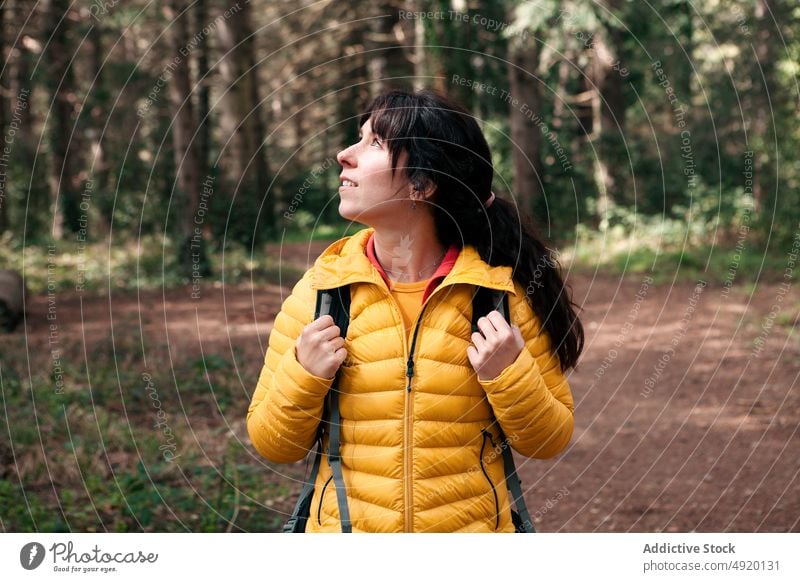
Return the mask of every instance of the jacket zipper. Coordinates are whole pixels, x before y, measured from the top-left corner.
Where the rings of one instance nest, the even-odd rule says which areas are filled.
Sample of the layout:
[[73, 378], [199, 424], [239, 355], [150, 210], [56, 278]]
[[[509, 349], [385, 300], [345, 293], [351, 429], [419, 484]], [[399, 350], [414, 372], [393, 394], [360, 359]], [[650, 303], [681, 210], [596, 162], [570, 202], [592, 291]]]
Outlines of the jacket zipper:
[[324, 495], [327, 487], [333, 478], [332, 474], [326, 481], [322, 489], [320, 496], [319, 504], [318, 509], [318, 523], [321, 527], [321, 510], [324, 498]]
[[[413, 443], [413, 410], [412, 379], [414, 375], [414, 364], [413, 355], [416, 345], [417, 336], [424, 311], [434, 296], [444, 288], [456, 283], [445, 285], [438, 285], [425, 300], [415, 322], [410, 351], [400, 308], [387, 286], [382, 286], [386, 291], [402, 329], [403, 354], [406, 361], [406, 372], [407, 382], [404, 406], [404, 433], [403, 437], [404, 451], [404, 532], [413, 532], [413, 481], [412, 477], [413, 465], [412, 447]], [[496, 491], [495, 493], [496, 506], [498, 505]], [[499, 520], [499, 507], [497, 519]]]
[[494, 497], [495, 505], [495, 524], [494, 529], [496, 530], [499, 525], [499, 502], [497, 493], [494, 485], [483, 463], [483, 453], [487, 438], [489, 439], [493, 448], [495, 445], [492, 436], [484, 427], [481, 430], [483, 437], [480, 453], [480, 463], [481, 469], [490, 485]]
[[413, 408], [414, 398], [412, 394], [412, 379], [414, 375], [414, 362], [413, 358], [420, 326], [424, 312], [436, 290], [434, 290], [425, 301], [415, 321], [411, 345], [409, 350], [405, 327], [403, 325], [402, 315], [396, 301], [389, 290], [388, 294], [402, 328], [402, 335], [404, 354], [406, 361], [406, 371], [407, 383], [404, 404], [404, 434], [403, 438], [404, 478], [404, 532], [413, 532]]

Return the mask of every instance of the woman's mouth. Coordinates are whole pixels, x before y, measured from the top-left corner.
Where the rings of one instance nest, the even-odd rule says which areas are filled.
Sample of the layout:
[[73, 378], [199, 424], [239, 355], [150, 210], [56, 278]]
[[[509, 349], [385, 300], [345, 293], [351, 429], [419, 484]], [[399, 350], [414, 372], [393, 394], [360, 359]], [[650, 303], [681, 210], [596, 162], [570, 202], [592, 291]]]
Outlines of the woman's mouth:
[[356, 183], [352, 181], [347, 179], [342, 179], [340, 189], [345, 188], [350, 188], [357, 187]]

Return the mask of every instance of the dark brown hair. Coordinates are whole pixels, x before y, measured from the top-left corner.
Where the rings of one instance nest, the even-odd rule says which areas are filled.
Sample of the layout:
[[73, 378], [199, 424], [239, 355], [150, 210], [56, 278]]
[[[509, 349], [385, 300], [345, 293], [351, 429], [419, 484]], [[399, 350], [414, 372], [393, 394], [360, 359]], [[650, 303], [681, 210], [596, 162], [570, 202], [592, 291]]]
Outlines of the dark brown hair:
[[548, 334], [564, 371], [576, 365], [583, 349], [584, 332], [560, 273], [557, 260], [535, 231], [532, 220], [522, 217], [518, 206], [498, 197], [487, 209], [483, 203], [490, 197], [494, 170], [488, 145], [478, 123], [462, 106], [446, 96], [431, 90], [413, 92], [390, 90], [374, 98], [360, 118], [359, 127], [370, 119], [373, 132], [387, 144], [392, 160], [392, 174], [394, 174], [402, 151], [409, 153], [405, 170], [412, 184], [420, 188], [436, 187], [432, 198], [437, 236], [443, 245], [473, 245], [484, 261], [493, 266], [511, 265], [514, 279], [526, 290], [526, 298]]

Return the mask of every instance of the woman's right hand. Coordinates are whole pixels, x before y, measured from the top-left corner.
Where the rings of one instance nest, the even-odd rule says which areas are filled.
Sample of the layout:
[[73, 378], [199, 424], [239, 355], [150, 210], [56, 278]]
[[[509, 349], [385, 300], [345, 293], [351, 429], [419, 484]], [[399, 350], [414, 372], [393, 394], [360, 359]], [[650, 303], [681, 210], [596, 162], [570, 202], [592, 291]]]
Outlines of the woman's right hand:
[[341, 331], [330, 315], [323, 315], [305, 327], [296, 341], [295, 351], [298, 362], [311, 374], [321, 378], [332, 379], [347, 356], [347, 351], [344, 347], [345, 341], [340, 335]]

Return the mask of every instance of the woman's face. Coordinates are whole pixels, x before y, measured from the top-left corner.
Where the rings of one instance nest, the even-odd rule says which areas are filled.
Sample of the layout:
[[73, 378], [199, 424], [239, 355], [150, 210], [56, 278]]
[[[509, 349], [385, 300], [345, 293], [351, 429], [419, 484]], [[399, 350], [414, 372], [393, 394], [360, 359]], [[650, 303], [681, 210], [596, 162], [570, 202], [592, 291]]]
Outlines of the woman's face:
[[371, 120], [367, 120], [360, 129], [359, 141], [338, 153], [337, 160], [343, 169], [340, 175], [340, 198], [339, 213], [343, 218], [371, 226], [382, 225], [396, 221], [406, 219], [404, 210], [410, 208], [410, 196], [413, 190], [405, 169], [407, 153], [402, 151], [394, 177], [391, 172], [391, 156], [386, 143], [371, 132]]

